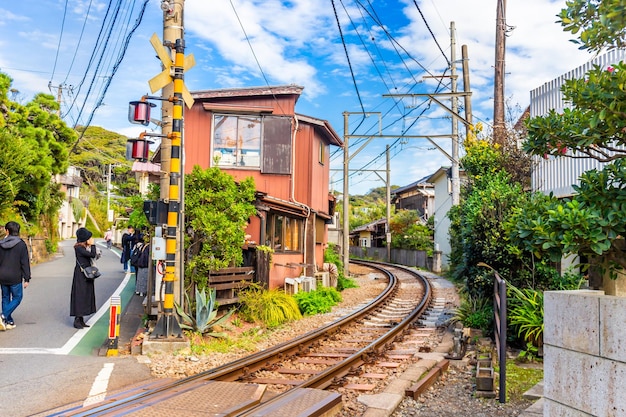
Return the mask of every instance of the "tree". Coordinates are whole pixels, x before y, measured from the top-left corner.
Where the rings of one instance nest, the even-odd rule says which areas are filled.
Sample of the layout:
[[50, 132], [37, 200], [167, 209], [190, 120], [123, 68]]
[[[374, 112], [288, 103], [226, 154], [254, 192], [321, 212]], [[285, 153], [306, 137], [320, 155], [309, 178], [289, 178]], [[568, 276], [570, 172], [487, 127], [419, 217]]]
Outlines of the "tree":
[[201, 290], [206, 287], [209, 271], [242, 264], [243, 259], [241, 247], [245, 239], [245, 231], [249, 218], [257, 212], [254, 205], [255, 195], [255, 184], [251, 176], [237, 184], [232, 176], [215, 167], [204, 170], [196, 166], [185, 180], [185, 229], [187, 233], [185, 245], [186, 249], [185, 278], [187, 287], [194, 284]]
[[20, 211], [27, 222], [37, 224], [42, 213], [53, 217], [61, 202], [58, 188], [50, 186], [52, 175], [64, 173], [68, 166], [68, 149], [76, 138], [76, 133], [57, 116], [58, 104], [51, 95], [39, 94], [30, 102], [23, 105], [9, 100], [8, 95], [12, 81], [6, 74], [0, 73], [0, 127], [2, 131], [0, 139], [2, 181], [7, 182], [0, 187], [0, 208], [14, 207]]
[[[607, 68], [594, 67], [581, 79], [568, 80], [562, 87], [563, 97], [573, 105], [561, 114], [551, 111], [548, 115], [531, 118], [527, 123], [529, 137], [523, 148], [531, 154], [549, 157], [593, 158], [607, 163], [603, 170], [587, 171], [580, 179], [580, 186], [575, 187], [576, 194], [572, 198], [557, 200], [551, 197], [534, 197], [535, 209], [517, 219], [513, 229], [513, 239], [520, 243], [525, 239], [527, 247], [537, 255], [555, 259], [567, 254], [577, 254], [610, 271], [613, 278], [617, 269], [626, 267], [623, 256], [626, 210], [626, 161], [626, 94], [623, 87], [626, 82], [626, 65], [622, 61]], [[626, 6], [619, 0], [593, 1], [571, 0], [558, 16], [565, 30], [578, 35], [581, 49], [593, 51], [623, 47], [626, 25]]]
[[622, 48], [626, 45], [625, 41], [626, 35], [626, 4], [621, 0], [568, 0], [567, 8], [560, 10], [559, 19], [564, 30], [578, 35], [579, 39], [572, 41], [580, 45], [580, 49], [586, 49], [592, 52], [598, 52], [604, 49]]
[[433, 234], [432, 225], [433, 221], [431, 220], [428, 225], [421, 223], [417, 210], [405, 210], [403, 209], [396, 212], [392, 217], [390, 224], [390, 228], [392, 239], [392, 248], [396, 248], [416, 250], [432, 251], [433, 247]]

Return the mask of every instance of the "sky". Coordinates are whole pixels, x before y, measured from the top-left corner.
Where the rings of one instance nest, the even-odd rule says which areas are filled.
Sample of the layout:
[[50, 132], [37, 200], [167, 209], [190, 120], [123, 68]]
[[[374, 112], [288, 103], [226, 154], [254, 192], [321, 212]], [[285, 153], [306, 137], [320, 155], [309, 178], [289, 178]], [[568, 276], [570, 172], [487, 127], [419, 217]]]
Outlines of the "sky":
[[[185, 71], [185, 84], [190, 91], [295, 84], [305, 87], [295, 112], [328, 121], [341, 138], [348, 131], [350, 164], [349, 191], [354, 196], [385, 185], [386, 148], [390, 156], [390, 185], [405, 186], [450, 165], [451, 138], [433, 139], [442, 151], [426, 139], [406, 136], [451, 135], [452, 117], [441, 106], [418, 95], [450, 92], [451, 24], [455, 26], [457, 89], [462, 92], [461, 46], [467, 45], [473, 119], [489, 131], [492, 122], [497, 0], [186, 0], [184, 4], [185, 55], [193, 54], [197, 65]], [[134, 139], [142, 130], [159, 131], [155, 124], [145, 127], [128, 123], [128, 103], [150, 93], [147, 81], [162, 70], [149, 39], [155, 33], [163, 39], [163, 14], [160, 0], [20, 0], [0, 4], [0, 71], [13, 78], [11, 98], [24, 104], [41, 92], [61, 99], [61, 115], [69, 126], [82, 125], [100, 126]], [[506, 1], [505, 97], [508, 117], [513, 123], [530, 102], [530, 91], [593, 58], [571, 42], [573, 35], [563, 32], [555, 17], [565, 5], [565, 0]], [[343, 191], [343, 152], [335, 147], [331, 151], [331, 189]], [[395, 137], [363, 139], [357, 136], [380, 135]], [[444, 96], [439, 100], [449, 106], [451, 101]], [[459, 124], [459, 134], [464, 135], [464, 126]], [[350, 114], [346, 125], [343, 112]]]

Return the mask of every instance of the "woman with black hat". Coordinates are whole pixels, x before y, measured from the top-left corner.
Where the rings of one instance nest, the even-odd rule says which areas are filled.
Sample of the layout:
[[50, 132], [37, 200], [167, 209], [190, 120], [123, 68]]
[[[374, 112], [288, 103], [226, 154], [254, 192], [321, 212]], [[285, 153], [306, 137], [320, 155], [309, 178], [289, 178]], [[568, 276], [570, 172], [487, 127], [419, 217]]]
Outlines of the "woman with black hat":
[[92, 265], [92, 260], [98, 258], [98, 253], [91, 232], [87, 229], [81, 226], [76, 232], [77, 242], [74, 246], [76, 257], [76, 264], [74, 269], [72, 286], [71, 290], [70, 315], [75, 317], [74, 322], [74, 327], [78, 329], [89, 327], [84, 320], [84, 316], [90, 315], [96, 312], [96, 300], [95, 296], [94, 279], [86, 279], [83, 269]]

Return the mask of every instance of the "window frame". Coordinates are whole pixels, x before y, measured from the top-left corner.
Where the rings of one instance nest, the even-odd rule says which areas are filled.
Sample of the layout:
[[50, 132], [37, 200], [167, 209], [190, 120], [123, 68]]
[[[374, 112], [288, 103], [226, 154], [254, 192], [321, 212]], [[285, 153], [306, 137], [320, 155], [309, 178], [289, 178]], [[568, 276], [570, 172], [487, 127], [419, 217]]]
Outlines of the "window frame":
[[[212, 126], [213, 126], [211, 138], [212, 160], [212, 164], [220, 168], [235, 169], [261, 169], [262, 164], [263, 130], [264, 123], [262, 115], [256, 114], [233, 114], [216, 112], [212, 114]], [[225, 128], [224, 130], [234, 130], [235, 139], [218, 135], [224, 124], [229, 123], [229, 120], [233, 120], [236, 125]], [[241, 121], [249, 118], [247, 129]], [[251, 148], [247, 142], [252, 142], [253, 146]], [[227, 140], [235, 142], [231, 144]], [[224, 119], [224, 123], [219, 122]], [[250, 131], [253, 135], [249, 135]]]
[[[265, 235], [266, 245], [272, 248], [275, 253], [303, 253], [304, 249], [303, 241], [304, 219], [299, 217], [293, 216], [277, 211], [269, 211], [266, 221]], [[297, 247], [293, 250], [293, 243], [295, 239]]]

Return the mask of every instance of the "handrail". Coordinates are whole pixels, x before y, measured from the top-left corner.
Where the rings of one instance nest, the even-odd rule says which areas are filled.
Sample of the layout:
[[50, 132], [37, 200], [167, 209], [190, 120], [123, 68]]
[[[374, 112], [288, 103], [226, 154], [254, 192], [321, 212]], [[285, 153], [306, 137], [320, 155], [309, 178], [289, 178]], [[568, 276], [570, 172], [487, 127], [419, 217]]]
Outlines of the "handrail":
[[487, 264], [481, 262], [476, 265], [490, 268], [494, 273], [495, 278], [494, 283], [494, 311], [495, 321], [494, 319], [496, 349], [498, 357], [499, 369], [499, 403], [506, 403], [506, 350], [507, 328], [507, 300], [506, 281], [500, 277], [497, 271]]

